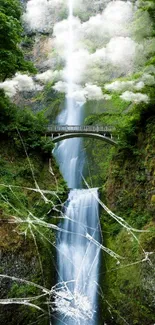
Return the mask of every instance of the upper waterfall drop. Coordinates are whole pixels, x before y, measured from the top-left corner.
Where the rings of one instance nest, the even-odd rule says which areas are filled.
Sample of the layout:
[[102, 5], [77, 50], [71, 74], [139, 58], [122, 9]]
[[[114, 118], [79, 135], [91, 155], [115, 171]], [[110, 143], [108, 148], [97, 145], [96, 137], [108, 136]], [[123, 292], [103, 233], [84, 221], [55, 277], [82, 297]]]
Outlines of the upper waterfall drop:
[[[66, 76], [67, 76], [66, 80], [67, 86], [66, 105], [64, 114], [62, 113], [58, 118], [58, 123], [62, 123], [68, 125], [80, 125], [83, 120], [83, 108], [82, 104], [77, 103], [73, 98], [72, 93], [73, 95], [74, 79], [74, 65], [72, 59], [74, 51], [74, 41], [73, 18], [74, 20], [73, 11], [73, 0], [69, 0], [68, 4], [69, 8], [68, 25], [68, 39], [64, 41], [68, 42], [68, 50], [66, 56]], [[81, 188], [81, 181], [82, 163], [82, 159], [80, 159], [80, 155], [81, 145], [82, 140], [78, 138], [79, 139], [72, 139], [63, 141], [58, 145], [54, 151], [54, 154], [60, 166], [60, 169], [64, 177], [67, 182], [69, 188]]]

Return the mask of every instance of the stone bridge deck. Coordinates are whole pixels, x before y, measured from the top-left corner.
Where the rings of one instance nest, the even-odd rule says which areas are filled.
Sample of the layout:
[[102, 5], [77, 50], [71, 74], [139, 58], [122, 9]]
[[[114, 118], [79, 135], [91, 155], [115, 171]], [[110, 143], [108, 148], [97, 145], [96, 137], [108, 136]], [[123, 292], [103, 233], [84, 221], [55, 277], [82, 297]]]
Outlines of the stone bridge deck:
[[60, 134], [75, 133], [90, 133], [104, 134], [108, 135], [113, 133], [115, 129], [116, 128], [106, 126], [102, 126], [84, 125], [49, 125], [47, 129], [46, 135], [56, 134]]
[[53, 143], [56, 143], [60, 141], [72, 138], [80, 137], [84, 137], [95, 138], [99, 140], [102, 140], [111, 144], [112, 145], [117, 145], [117, 143], [113, 138], [113, 133], [115, 129], [116, 128], [107, 126], [81, 125], [49, 125], [46, 132], [46, 135], [53, 137], [52, 138]]

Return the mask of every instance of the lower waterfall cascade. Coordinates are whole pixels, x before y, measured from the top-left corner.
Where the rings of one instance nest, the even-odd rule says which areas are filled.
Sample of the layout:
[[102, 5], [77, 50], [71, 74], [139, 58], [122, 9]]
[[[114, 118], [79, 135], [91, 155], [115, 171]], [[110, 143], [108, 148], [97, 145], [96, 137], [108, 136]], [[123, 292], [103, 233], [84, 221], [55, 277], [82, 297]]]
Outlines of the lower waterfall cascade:
[[[82, 189], [74, 189], [70, 191], [68, 199], [68, 204], [66, 208], [66, 219], [61, 226], [65, 231], [59, 234], [57, 241], [58, 257], [59, 283], [63, 282], [66, 283], [65, 289], [60, 290], [55, 302], [57, 311], [65, 318], [65, 324], [71, 325], [72, 324], [95, 324], [95, 317], [97, 297], [96, 293], [97, 289], [100, 247], [94, 244], [93, 240], [98, 242], [100, 238], [99, 218], [98, 207], [98, 202], [96, 201], [97, 189], [92, 189], [88, 190]], [[61, 325], [61, 321], [57, 323]]]

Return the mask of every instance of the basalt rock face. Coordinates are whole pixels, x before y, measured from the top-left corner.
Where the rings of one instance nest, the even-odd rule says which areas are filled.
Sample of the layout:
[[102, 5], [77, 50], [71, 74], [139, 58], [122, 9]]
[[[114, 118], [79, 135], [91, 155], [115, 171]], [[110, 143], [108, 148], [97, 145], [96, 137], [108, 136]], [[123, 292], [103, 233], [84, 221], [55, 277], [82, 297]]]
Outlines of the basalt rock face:
[[13, 277], [20, 279], [32, 281], [37, 281], [41, 282], [41, 274], [35, 246], [34, 247], [34, 242], [29, 239], [25, 239], [24, 236], [18, 234], [17, 226], [12, 225], [7, 223], [1, 223], [1, 227], [0, 231], [1, 237], [1, 273], [4, 277], [0, 279], [0, 295], [1, 299], [11, 300], [13, 298], [17, 301], [15, 304], [1, 305], [0, 308], [0, 312], [1, 324], [9, 324], [13, 325], [18, 324], [25, 324], [30, 322], [31, 318], [35, 320], [34, 315], [39, 316], [35, 310], [32, 312], [29, 307], [20, 305], [18, 306], [18, 299], [23, 298], [27, 296], [32, 296], [36, 295], [36, 288], [13, 279]]
[[[154, 269], [155, 265], [155, 195], [154, 191], [155, 177], [155, 124], [154, 115], [149, 116], [142, 125], [137, 126], [133, 145], [131, 147], [128, 141], [123, 148], [123, 143], [118, 142], [118, 146], [114, 147], [102, 142], [91, 140], [85, 140], [86, 155], [88, 158], [89, 174], [86, 169], [88, 183], [94, 186], [99, 186], [100, 198], [113, 214], [107, 213], [100, 206], [100, 216], [103, 239], [103, 244], [119, 255], [116, 259], [103, 251], [100, 269], [100, 278], [101, 290], [99, 291], [100, 309], [100, 324], [115, 325], [132, 324], [153, 325], [155, 321], [154, 297], [155, 283]], [[136, 232], [137, 229], [142, 232]]]
[[[32, 77], [33, 81], [37, 84], [37, 88], [29, 91], [17, 91], [15, 96], [11, 99], [15, 104], [22, 108], [27, 107], [35, 113], [40, 111], [44, 111], [46, 116], [51, 119], [54, 120], [63, 107], [64, 105], [64, 94], [58, 93], [52, 88], [53, 84], [53, 81], [49, 79], [48, 82], [45, 83], [36, 79], [36, 75], [44, 72], [52, 68], [55, 63], [53, 61], [52, 54], [54, 50], [53, 40], [54, 40], [52, 27], [48, 32], [41, 30], [36, 32], [30, 29], [27, 23], [26, 24], [22, 18], [23, 24], [23, 39], [21, 45], [26, 60], [33, 62], [36, 72]], [[53, 11], [51, 18], [51, 26], [54, 26], [58, 19], [57, 15]], [[23, 14], [26, 12], [27, 0], [21, 0], [23, 10]], [[60, 68], [63, 62], [60, 62], [59, 70]]]
[[[37, 81], [34, 75], [33, 79], [38, 88], [30, 91], [23, 91], [17, 92], [15, 96], [12, 99], [14, 103], [22, 109], [26, 107], [33, 111], [35, 113], [42, 111], [44, 111], [45, 116], [51, 120], [51, 121], [55, 120], [59, 113], [63, 108], [65, 104], [65, 97], [63, 93], [57, 93], [53, 88], [53, 82], [49, 80], [46, 84]], [[33, 63], [37, 70], [37, 75], [44, 72], [51, 68], [51, 60], [50, 55], [54, 49], [53, 44], [53, 40], [51, 36], [40, 33], [41, 34], [37, 34], [29, 35], [25, 36], [21, 45], [23, 50], [25, 54], [25, 58]]]
[[[155, 165], [154, 161], [155, 155], [155, 144], [154, 135], [155, 133], [154, 120], [153, 116], [146, 121], [144, 126], [137, 131], [137, 139], [133, 149], [115, 149], [111, 155], [111, 160], [105, 183], [101, 190], [101, 196], [102, 200], [115, 215], [111, 216], [101, 210], [101, 220], [104, 242], [106, 246], [121, 256], [115, 259], [108, 255], [103, 254], [103, 261], [101, 269], [101, 282], [102, 290], [101, 305], [103, 318], [107, 325], [116, 324], [122, 325], [126, 323], [130, 324], [153, 325], [155, 321], [154, 297], [155, 285], [154, 267], [155, 267], [155, 203], [154, 197]], [[136, 232], [136, 229], [141, 230], [141, 232]]]
[[[52, 228], [48, 228], [48, 224], [55, 225], [59, 221], [58, 217], [60, 213], [53, 210], [54, 206], [65, 201], [67, 193], [66, 185], [61, 176], [53, 158], [48, 159], [37, 152], [29, 153], [29, 163], [24, 153], [20, 155], [12, 145], [11, 140], [1, 140], [0, 159], [0, 244], [0, 299], [3, 299], [3, 304], [0, 304], [0, 323], [3, 325], [7, 324], [14, 325], [21, 324], [26, 325], [37, 321], [40, 325], [45, 324], [49, 324], [48, 308], [46, 302], [46, 297], [36, 298], [45, 292], [37, 287], [39, 285], [49, 290], [56, 282], [55, 259], [55, 233]], [[43, 308], [39, 311], [37, 308]], [[41, 192], [46, 190], [47, 193]]]

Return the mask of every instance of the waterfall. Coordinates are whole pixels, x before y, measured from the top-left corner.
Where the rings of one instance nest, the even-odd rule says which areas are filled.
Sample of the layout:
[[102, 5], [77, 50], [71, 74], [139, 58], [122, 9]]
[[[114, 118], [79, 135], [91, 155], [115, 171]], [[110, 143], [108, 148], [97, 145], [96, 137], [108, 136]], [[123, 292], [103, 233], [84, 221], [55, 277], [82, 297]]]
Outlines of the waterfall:
[[[59, 319], [56, 324], [79, 325], [83, 325], [87, 324], [92, 325], [96, 324], [95, 315], [97, 299], [97, 286], [100, 248], [94, 244], [93, 238], [98, 243], [100, 239], [98, 204], [96, 197], [98, 193], [97, 189], [81, 189], [81, 176], [83, 160], [80, 154], [82, 147], [82, 141], [78, 138], [63, 141], [54, 149], [54, 154], [60, 166], [61, 171], [68, 184], [68, 187], [72, 189], [69, 194], [65, 209], [66, 219], [60, 224], [64, 231], [60, 233], [57, 239], [58, 269], [59, 277], [58, 282], [65, 284], [62, 291], [60, 286], [59, 294], [55, 300], [55, 304]], [[74, 68], [72, 60], [74, 49], [73, 10], [73, 0], [69, 0], [68, 5], [69, 9], [68, 26], [68, 40], [68, 49], [66, 62], [67, 88], [66, 107], [62, 113], [58, 118], [58, 122], [69, 125], [77, 125], [82, 123], [83, 119], [83, 105], [75, 102], [72, 96], [74, 85]]]
[[[70, 325], [76, 324], [83, 325], [91, 325], [95, 324], [96, 298], [96, 283], [98, 279], [99, 256], [100, 248], [92, 243], [94, 242], [88, 239], [94, 238], [98, 242], [100, 237], [98, 223], [99, 219], [98, 206], [95, 196], [97, 195], [97, 189], [85, 190], [74, 189], [70, 191], [68, 199], [69, 203], [66, 209], [66, 215], [69, 217], [64, 220], [63, 229], [67, 231], [59, 234], [57, 247], [58, 249], [58, 265], [60, 277], [59, 279], [60, 283], [63, 280], [68, 287], [59, 291], [59, 296], [56, 301], [57, 309], [62, 315], [62, 319], [65, 315], [65, 324]], [[61, 321], [57, 323], [61, 325]]]
[[[82, 115], [83, 110], [82, 103], [76, 103], [72, 96], [73, 92], [74, 82], [74, 65], [73, 61], [74, 45], [73, 17], [73, 0], [68, 0], [69, 13], [68, 22], [68, 39], [63, 41], [68, 42], [68, 50], [66, 54], [66, 70], [65, 68], [67, 79], [66, 77], [67, 88], [66, 109], [58, 118], [58, 123], [62, 124], [71, 125], [81, 125], [83, 118], [83, 113]], [[62, 141], [60, 145], [55, 149], [55, 155], [59, 163], [60, 169], [64, 177], [68, 184], [68, 188], [74, 188], [78, 187], [79, 188], [81, 184], [81, 180], [79, 176], [82, 171], [82, 163], [79, 158], [79, 155], [81, 147], [81, 139], [77, 138], [78, 139], [73, 139]]]

